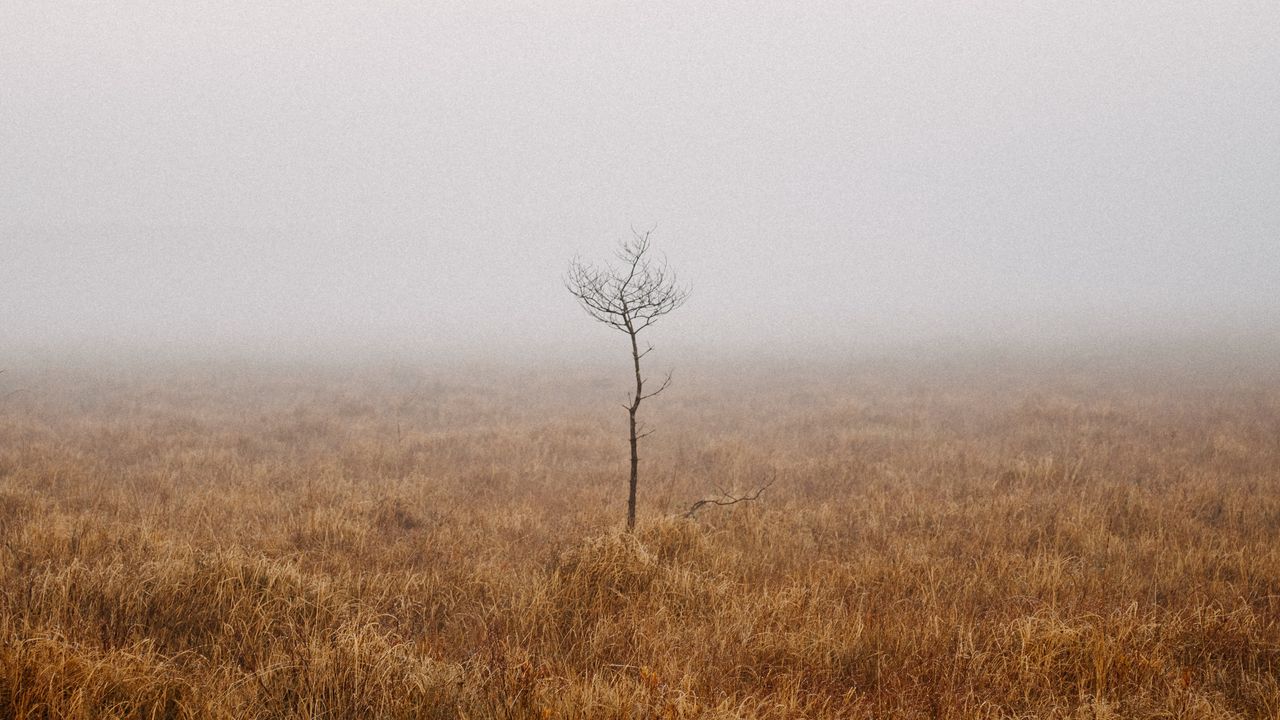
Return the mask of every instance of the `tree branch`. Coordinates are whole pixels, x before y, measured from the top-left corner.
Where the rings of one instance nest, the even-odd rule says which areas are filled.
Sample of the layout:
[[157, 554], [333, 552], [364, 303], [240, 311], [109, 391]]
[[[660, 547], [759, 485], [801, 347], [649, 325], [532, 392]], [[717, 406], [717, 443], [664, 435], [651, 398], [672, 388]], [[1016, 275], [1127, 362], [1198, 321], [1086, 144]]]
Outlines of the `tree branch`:
[[723, 491], [719, 498], [706, 498], [695, 501], [681, 517], [691, 519], [696, 517], [697, 512], [708, 506], [724, 507], [744, 502], [754, 501], [760, 498], [764, 491], [773, 485], [776, 480], [776, 476], [752, 493], [740, 496], [735, 496]]
[[658, 389], [654, 391], [641, 396], [641, 400], [649, 399], [658, 395], [668, 388], [671, 384], [673, 371], [669, 371], [661, 385]]

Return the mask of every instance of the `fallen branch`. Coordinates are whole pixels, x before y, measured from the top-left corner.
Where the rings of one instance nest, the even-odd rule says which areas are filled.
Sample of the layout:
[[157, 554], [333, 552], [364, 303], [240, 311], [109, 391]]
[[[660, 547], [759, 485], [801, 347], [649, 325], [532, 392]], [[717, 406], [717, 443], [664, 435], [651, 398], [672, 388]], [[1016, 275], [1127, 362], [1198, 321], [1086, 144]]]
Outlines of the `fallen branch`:
[[708, 506], [724, 507], [743, 502], [754, 501], [760, 498], [764, 491], [776, 482], [776, 476], [751, 493], [746, 495], [736, 496], [722, 490], [720, 496], [715, 498], [706, 498], [695, 501], [681, 517], [685, 518], [695, 518], [697, 512]]

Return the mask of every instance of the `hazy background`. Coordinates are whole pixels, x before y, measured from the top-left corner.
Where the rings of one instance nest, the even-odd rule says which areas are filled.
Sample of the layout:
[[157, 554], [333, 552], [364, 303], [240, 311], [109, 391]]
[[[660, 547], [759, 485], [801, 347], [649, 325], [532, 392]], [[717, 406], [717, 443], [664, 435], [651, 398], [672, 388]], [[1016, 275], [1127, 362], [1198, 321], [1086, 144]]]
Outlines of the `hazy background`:
[[687, 307], [651, 332], [664, 349], [796, 354], [878, 347], [1119, 343], [1197, 336], [1244, 343], [1276, 339], [1280, 313], [1280, 2], [1145, 2], [521, 3], [6, 2], [0, 3], [0, 340], [6, 348], [264, 353], [513, 352], [568, 358], [599, 343], [622, 343], [576, 308], [559, 281], [570, 256], [604, 257], [630, 226], [658, 225], [654, 241], [695, 289]]

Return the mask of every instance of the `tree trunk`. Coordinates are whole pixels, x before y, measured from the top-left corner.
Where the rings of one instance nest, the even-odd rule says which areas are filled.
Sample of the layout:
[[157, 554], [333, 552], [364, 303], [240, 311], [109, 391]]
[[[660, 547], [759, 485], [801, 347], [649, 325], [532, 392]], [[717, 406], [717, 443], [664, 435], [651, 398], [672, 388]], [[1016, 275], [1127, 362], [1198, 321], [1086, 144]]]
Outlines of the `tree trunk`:
[[630, 474], [627, 519], [627, 527], [628, 531], [634, 530], [636, 518], [636, 508], [638, 473], [638, 443], [636, 421], [636, 409], [633, 405], [630, 411]]
[[630, 469], [627, 526], [628, 531], [634, 530], [636, 518], [636, 508], [638, 477], [638, 453], [637, 412], [643, 397], [643, 381], [640, 370], [640, 355], [635, 331], [628, 320], [628, 327], [632, 348], [636, 385], [634, 398], [628, 409], [629, 415]]

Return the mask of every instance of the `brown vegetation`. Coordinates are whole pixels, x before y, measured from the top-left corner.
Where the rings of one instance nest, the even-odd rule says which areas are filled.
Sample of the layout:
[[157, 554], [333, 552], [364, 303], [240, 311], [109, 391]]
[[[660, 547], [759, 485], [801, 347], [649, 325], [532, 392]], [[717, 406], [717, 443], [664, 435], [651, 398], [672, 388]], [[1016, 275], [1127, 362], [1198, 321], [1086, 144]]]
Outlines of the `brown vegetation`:
[[[627, 463], [611, 376], [549, 371], [508, 378], [362, 370], [263, 371], [221, 367], [187, 371], [33, 375], [0, 408], [0, 717], [421, 718], [922, 718], [1280, 717], [1280, 387], [1273, 375], [1047, 372], [792, 371], [749, 377], [694, 370], [656, 413], [635, 535], [620, 531]], [[761, 500], [678, 517], [715, 487], [746, 490], [777, 478]]]

